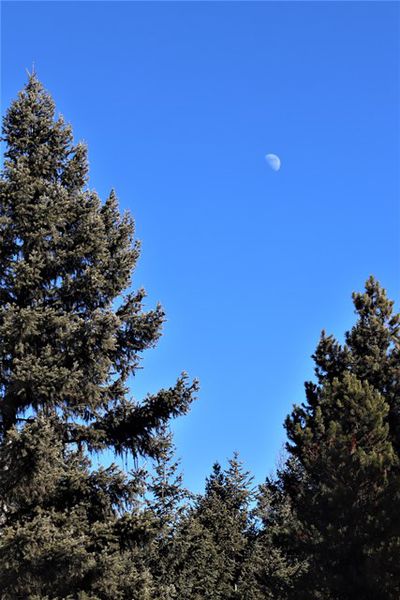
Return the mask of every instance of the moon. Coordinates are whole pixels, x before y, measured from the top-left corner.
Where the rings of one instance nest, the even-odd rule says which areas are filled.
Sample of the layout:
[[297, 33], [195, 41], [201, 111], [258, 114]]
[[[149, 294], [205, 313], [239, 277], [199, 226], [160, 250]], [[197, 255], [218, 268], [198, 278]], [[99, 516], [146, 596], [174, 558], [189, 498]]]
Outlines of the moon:
[[281, 167], [281, 161], [279, 157], [275, 154], [271, 153], [267, 154], [266, 154], [265, 158], [267, 163], [273, 171], [279, 171]]

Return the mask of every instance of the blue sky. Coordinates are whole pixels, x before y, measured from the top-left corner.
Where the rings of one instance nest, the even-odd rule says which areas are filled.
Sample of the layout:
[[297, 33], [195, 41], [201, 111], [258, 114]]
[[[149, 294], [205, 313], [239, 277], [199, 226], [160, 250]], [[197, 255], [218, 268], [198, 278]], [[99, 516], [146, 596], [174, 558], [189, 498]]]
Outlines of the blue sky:
[[[199, 491], [216, 458], [223, 462], [236, 449], [259, 482], [272, 470], [285, 438], [282, 422], [293, 404], [303, 401], [303, 381], [314, 373], [311, 356], [322, 328], [339, 336], [353, 324], [352, 291], [361, 289], [368, 275], [375, 274], [399, 306], [400, 257], [399, 4], [392, 2], [2, 2], [1, 93], [3, 112], [24, 82], [33, 61], [40, 78], [54, 96], [58, 109], [73, 126], [76, 138], [88, 142], [92, 185], [103, 197], [115, 186], [122, 208], [133, 212], [143, 249], [133, 285], [148, 289], [148, 307], [160, 300], [169, 317], [157, 349], [148, 352], [131, 391], [137, 397], [172, 384], [182, 369], [201, 380], [201, 392], [190, 414], [175, 423], [176, 444], [183, 463], [186, 484]], [[270, 170], [264, 158], [269, 151], [281, 156], [281, 171]]]

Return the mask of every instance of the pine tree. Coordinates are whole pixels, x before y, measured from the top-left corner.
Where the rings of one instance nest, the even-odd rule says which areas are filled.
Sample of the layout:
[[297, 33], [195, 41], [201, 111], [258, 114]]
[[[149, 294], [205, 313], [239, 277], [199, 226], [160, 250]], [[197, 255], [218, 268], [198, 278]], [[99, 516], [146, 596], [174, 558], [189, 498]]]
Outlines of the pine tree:
[[367, 381], [372, 387], [383, 395], [389, 406], [389, 415], [388, 419], [390, 435], [394, 448], [400, 457], [400, 314], [393, 312], [394, 302], [388, 299], [386, 292], [372, 276], [365, 283], [365, 293], [353, 293], [353, 300], [358, 319], [353, 328], [345, 334], [345, 345], [339, 344], [333, 336], [329, 336], [323, 331], [317, 348], [313, 357], [316, 364], [317, 385], [311, 381], [306, 384], [307, 399], [311, 405], [325, 381], [332, 381], [335, 377], [339, 377], [346, 371], [353, 373], [360, 381]]
[[[161, 447], [159, 432], [171, 418], [187, 412], [196, 388], [183, 374], [174, 387], [146, 397], [141, 403], [128, 397], [127, 378], [135, 373], [144, 350], [157, 344], [165, 314], [160, 306], [147, 312], [143, 311], [144, 291], [128, 292], [140, 248], [134, 237], [134, 223], [129, 215], [120, 216], [114, 191], [104, 203], [87, 186], [88, 171], [85, 145], [73, 144], [71, 127], [60, 117], [56, 119], [54, 103], [34, 74], [7, 111], [3, 124], [4, 164], [0, 184], [0, 454], [4, 466], [1, 476], [0, 553], [3, 598], [28, 598], [37, 594], [54, 598], [70, 594], [74, 597], [119, 598], [146, 597], [147, 592], [127, 588], [129, 581], [144, 579], [139, 573], [123, 575], [124, 553], [135, 553], [141, 537], [141, 527], [136, 516], [129, 513], [135, 492], [133, 482], [114, 466], [94, 472], [89, 463], [90, 452], [109, 449], [117, 453], [157, 457]], [[21, 476], [15, 487], [16, 472]]]
[[181, 549], [178, 540], [178, 531], [188, 509], [188, 504], [191, 497], [190, 493], [184, 488], [182, 475], [179, 471], [179, 461], [174, 460], [175, 452], [171, 433], [165, 432], [164, 446], [156, 460], [154, 471], [151, 482], [147, 489], [149, 493], [148, 504], [153, 524], [153, 537], [149, 562], [149, 568], [157, 589], [156, 600], [171, 600], [177, 597], [177, 580], [179, 576], [180, 554]]
[[317, 383], [306, 383], [307, 403], [295, 408], [285, 424], [290, 442], [288, 449], [294, 459], [281, 476], [283, 486], [294, 508], [298, 523], [292, 534], [294, 547], [309, 558], [310, 570], [303, 582], [303, 591], [298, 591], [294, 598], [323, 598], [349, 600], [354, 598], [395, 600], [400, 595], [400, 488], [398, 442], [399, 360], [399, 316], [392, 314], [392, 304], [374, 278], [367, 281], [365, 294], [353, 294], [358, 321], [346, 335], [343, 347], [333, 338], [323, 334], [315, 355]]
[[175, 459], [175, 449], [172, 438], [172, 434], [164, 431], [163, 442], [159, 455], [155, 458], [155, 467], [151, 482], [149, 486], [149, 490], [151, 497], [148, 503], [151, 510], [157, 522], [157, 527], [160, 532], [163, 531], [169, 534], [173, 531], [180, 516], [185, 510], [186, 502], [190, 496], [189, 492], [183, 487], [183, 477], [179, 470], [179, 461]]
[[308, 569], [307, 557], [302, 556], [295, 544], [294, 536], [298, 530], [298, 524], [289, 496], [283, 488], [279, 469], [275, 478], [267, 478], [265, 483], [259, 486], [257, 497], [257, 503], [253, 511], [257, 525], [254, 529], [250, 538], [250, 551], [242, 571], [242, 578], [239, 586], [242, 600], [286, 600], [296, 597], [297, 590], [302, 578]]
[[236, 452], [229, 462], [228, 468], [224, 470], [215, 462], [211, 475], [207, 480], [205, 494], [197, 498], [193, 509], [183, 523], [178, 536], [181, 560], [178, 597], [184, 600], [193, 598], [219, 600], [229, 600], [240, 597], [239, 584], [248, 549], [249, 531], [251, 527], [249, 509], [252, 496], [251, 477], [243, 468]]
[[218, 587], [222, 598], [227, 599], [236, 598], [239, 592], [238, 586], [248, 549], [248, 534], [250, 527], [249, 505], [253, 497], [252, 485], [252, 478], [249, 473], [245, 471], [236, 451], [228, 462], [228, 466], [223, 472], [218, 463], [214, 464], [212, 475], [207, 479], [205, 495], [198, 508], [198, 517], [200, 521], [210, 532], [222, 563], [222, 567], [219, 578]]
[[[57, 422], [53, 423], [50, 418], [39, 417], [20, 430], [13, 429], [7, 437], [7, 444], [0, 446], [0, 488], [2, 492], [2, 520], [0, 530], [0, 580], [1, 598], [5, 600], [39, 597], [62, 598], [86, 592], [88, 598], [143, 598], [151, 588], [151, 576], [143, 560], [143, 534], [148, 537], [146, 523], [136, 508], [136, 496], [140, 491], [138, 479], [127, 481], [125, 475], [114, 466], [93, 471], [81, 450], [66, 451], [57, 430]], [[118, 519], [116, 513], [122, 514], [129, 509], [124, 518]]]

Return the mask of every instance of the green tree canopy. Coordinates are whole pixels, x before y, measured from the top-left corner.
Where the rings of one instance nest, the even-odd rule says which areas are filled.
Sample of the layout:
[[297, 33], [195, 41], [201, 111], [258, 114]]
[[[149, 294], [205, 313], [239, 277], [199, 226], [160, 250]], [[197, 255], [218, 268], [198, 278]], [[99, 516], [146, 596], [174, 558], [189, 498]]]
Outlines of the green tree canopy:
[[334, 338], [323, 333], [315, 354], [317, 383], [306, 383], [307, 403], [295, 408], [286, 421], [289, 442], [288, 449], [293, 459], [281, 476], [297, 517], [297, 530], [292, 532], [293, 543], [310, 558], [310, 571], [304, 583], [304, 598], [328, 598], [344, 600], [355, 598], [395, 600], [400, 594], [400, 510], [400, 488], [398, 447], [399, 365], [399, 316], [392, 312], [393, 304], [376, 281], [370, 277], [364, 294], [353, 294], [358, 319], [354, 327], [346, 334], [344, 345], [340, 345]]
[[110, 447], [118, 452], [126, 449], [134, 453], [154, 454], [154, 432], [171, 418], [187, 411], [195, 388], [182, 377], [174, 387], [136, 402], [128, 398], [127, 379], [138, 368], [141, 352], [156, 344], [165, 315], [160, 305], [146, 313], [143, 309], [144, 290], [122, 294], [130, 287], [132, 273], [139, 255], [139, 243], [134, 240], [134, 222], [128, 214], [120, 216], [114, 191], [102, 205], [96, 193], [87, 188], [87, 165], [86, 148], [81, 144], [73, 145], [71, 129], [60, 116], [56, 121], [53, 101], [34, 74], [7, 112], [3, 126], [3, 138], [6, 144], [5, 159], [0, 188], [0, 348], [1, 432], [2, 436], [28, 412], [57, 413], [63, 422], [67, 441], [85, 443], [91, 449]]
[[90, 463], [90, 453], [107, 449], [117, 453], [157, 457], [163, 449], [163, 430], [170, 419], [187, 412], [197, 386], [182, 375], [174, 386], [138, 401], [129, 397], [128, 377], [136, 373], [143, 351], [157, 344], [165, 314], [160, 306], [146, 312], [143, 307], [145, 290], [131, 291], [131, 276], [139, 255], [139, 243], [134, 240], [134, 222], [128, 214], [120, 215], [113, 190], [104, 203], [88, 188], [86, 147], [73, 144], [71, 127], [61, 117], [55, 118], [55, 103], [33, 74], [4, 117], [3, 136], [6, 146], [0, 184], [0, 501], [0, 587], [3, 600], [80, 598], [90, 600], [147, 599], [155, 596], [151, 575], [146, 565], [145, 547], [151, 537], [151, 524], [145, 511], [139, 510], [137, 499], [142, 491], [140, 477], [129, 476], [114, 465], [95, 470]]

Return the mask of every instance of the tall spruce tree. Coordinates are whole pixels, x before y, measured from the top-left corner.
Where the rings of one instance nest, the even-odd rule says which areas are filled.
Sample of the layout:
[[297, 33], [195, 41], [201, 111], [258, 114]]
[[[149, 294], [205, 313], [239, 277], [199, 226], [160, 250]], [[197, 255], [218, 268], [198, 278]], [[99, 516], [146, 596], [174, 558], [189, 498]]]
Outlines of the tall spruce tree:
[[165, 317], [161, 306], [147, 312], [143, 310], [144, 290], [130, 293], [131, 275], [139, 255], [139, 243], [134, 240], [134, 225], [130, 216], [119, 214], [115, 192], [111, 192], [104, 204], [87, 186], [87, 162], [85, 145], [73, 143], [71, 129], [60, 116], [56, 120], [54, 102], [34, 74], [7, 111], [3, 124], [4, 164], [0, 182], [0, 452], [1, 470], [0, 559], [0, 586], [4, 599], [37, 597], [62, 598], [147, 598], [151, 586], [143, 569], [123, 566], [126, 553], [134, 555], [145, 534], [133, 510], [136, 482], [114, 467], [93, 471], [89, 463], [90, 452], [109, 449], [118, 454], [157, 456], [161, 448], [159, 432], [171, 418], [187, 412], [196, 387], [183, 375], [172, 388], [161, 391], [138, 402], [128, 397], [127, 378], [137, 370], [142, 352], [156, 344]]
[[291, 461], [281, 476], [283, 486], [295, 510], [297, 526], [291, 533], [293, 545], [300, 554], [309, 557], [310, 569], [292, 598], [325, 598], [335, 600], [348, 600], [356, 598], [367, 600], [394, 600], [400, 596], [400, 519], [399, 420], [399, 348], [399, 315], [393, 314], [393, 303], [388, 300], [385, 292], [374, 279], [369, 278], [364, 294], [354, 294], [353, 298], [358, 320], [341, 346], [334, 338], [323, 333], [315, 355], [317, 383], [306, 383], [307, 403], [295, 408], [286, 421]]

